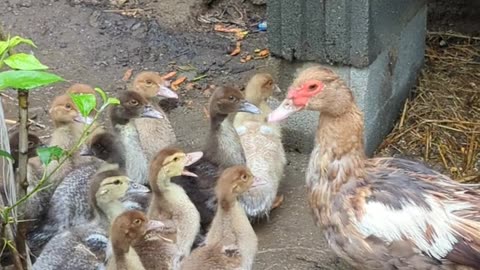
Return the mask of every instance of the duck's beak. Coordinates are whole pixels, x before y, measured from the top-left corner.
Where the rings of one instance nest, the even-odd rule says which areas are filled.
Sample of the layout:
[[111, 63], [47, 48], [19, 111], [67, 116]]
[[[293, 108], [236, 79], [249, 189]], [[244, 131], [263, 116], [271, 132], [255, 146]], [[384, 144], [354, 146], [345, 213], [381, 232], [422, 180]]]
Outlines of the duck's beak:
[[243, 112], [255, 114], [260, 114], [261, 112], [261, 111], [258, 107], [251, 103], [245, 100], [242, 100], [240, 106], [237, 110], [239, 112]]
[[89, 125], [93, 123], [93, 118], [89, 116], [85, 117], [84, 117], [80, 115], [76, 117], [75, 116], [74, 121], [81, 123], [85, 123], [83, 124]]
[[292, 99], [287, 98], [273, 111], [269, 114], [268, 118], [268, 122], [277, 122], [285, 119], [292, 114], [303, 109], [302, 107], [298, 107], [294, 105]]
[[81, 151], [80, 149], [79, 155], [82, 156], [94, 156], [94, 154], [91, 148], [89, 147], [84, 147]]
[[159, 87], [159, 89], [157, 93], [158, 96], [162, 96], [168, 98], [178, 99], [178, 94], [176, 93], [168, 87], [164, 85], [160, 84]]
[[254, 179], [253, 184], [252, 182], [251, 188], [263, 185], [266, 185], [268, 182], [265, 180], [261, 178], [255, 176]]
[[142, 111], [141, 117], [150, 118], [154, 118], [159, 119], [163, 118], [163, 116], [160, 112], [156, 110], [150, 105], [146, 105], [144, 108], [143, 113]]
[[186, 161], [185, 166], [189, 166], [193, 164], [199, 160], [203, 157], [203, 152], [199, 151], [198, 152], [194, 152], [188, 153], [186, 155]]
[[147, 224], [147, 232], [152, 231], [158, 230], [164, 228], [165, 226], [166, 225], [162, 222], [157, 220], [149, 220], [149, 222]]
[[273, 90], [274, 88], [274, 92], [277, 93], [281, 93], [282, 92], [280, 88], [277, 84], [275, 84]]
[[132, 181], [130, 181], [129, 184], [128, 188], [126, 192], [126, 194], [134, 194], [149, 193], [150, 191], [150, 189], [145, 186]]

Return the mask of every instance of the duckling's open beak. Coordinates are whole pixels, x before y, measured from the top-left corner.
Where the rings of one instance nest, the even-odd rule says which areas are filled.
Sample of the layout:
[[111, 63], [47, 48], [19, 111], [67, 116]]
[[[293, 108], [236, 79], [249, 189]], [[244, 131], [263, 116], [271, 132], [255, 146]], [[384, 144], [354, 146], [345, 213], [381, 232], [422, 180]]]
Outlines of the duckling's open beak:
[[147, 224], [147, 232], [152, 231], [158, 230], [164, 228], [165, 226], [166, 225], [162, 222], [157, 220], [149, 220], [149, 222]]
[[149, 193], [150, 191], [150, 189], [145, 186], [132, 181], [130, 181], [129, 184], [128, 188], [126, 192], [126, 194], [134, 194]]
[[258, 107], [251, 103], [245, 100], [242, 100], [240, 106], [237, 110], [239, 112], [243, 112], [255, 114], [260, 114], [261, 112], [261, 111]]
[[193, 177], [198, 178], [198, 175], [185, 169], [184, 169], [181, 174], [181, 175]]
[[141, 117], [150, 118], [154, 118], [159, 119], [163, 118], [163, 116], [159, 111], [155, 110], [152, 106], [148, 105], [146, 107], [145, 105], [143, 112], [141, 113]]
[[251, 188], [263, 185], [266, 185], [268, 182], [265, 180], [261, 178], [255, 176], [254, 179], [253, 184], [252, 182]]
[[75, 116], [74, 121], [81, 123], [85, 123], [83, 124], [89, 125], [93, 123], [93, 118], [89, 116], [85, 117], [80, 115], [76, 117]]
[[178, 99], [178, 94], [176, 93], [168, 87], [164, 85], [159, 85], [159, 89], [157, 93], [158, 96], [162, 96], [167, 98], [171, 98]]
[[193, 164], [199, 160], [203, 157], [203, 152], [201, 151], [197, 151], [199, 152], [195, 152], [187, 153], [186, 156], [186, 161], [185, 166], [189, 166]]
[[285, 119], [292, 114], [303, 109], [302, 107], [298, 107], [294, 105], [292, 99], [285, 99], [276, 109], [269, 114], [268, 118], [268, 122], [277, 122]]

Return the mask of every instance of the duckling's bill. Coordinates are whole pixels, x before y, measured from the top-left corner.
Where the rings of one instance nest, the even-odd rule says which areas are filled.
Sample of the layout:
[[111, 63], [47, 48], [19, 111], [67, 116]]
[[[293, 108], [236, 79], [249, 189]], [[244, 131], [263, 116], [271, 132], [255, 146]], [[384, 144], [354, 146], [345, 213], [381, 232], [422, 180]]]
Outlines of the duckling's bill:
[[173, 91], [173, 90], [168, 87], [164, 85], [159, 85], [159, 89], [157, 94], [158, 96], [162, 96], [167, 98], [171, 98], [178, 99], [178, 94]]
[[240, 106], [237, 111], [239, 112], [243, 112], [255, 114], [260, 114], [261, 112], [261, 111], [258, 107], [251, 103], [245, 100], [242, 100]]
[[80, 115], [80, 116], [75, 117], [74, 120], [75, 121], [81, 123], [83, 123], [89, 125], [93, 123], [94, 119], [93, 118], [88, 116], [86, 117]]
[[161, 229], [165, 227], [165, 224], [163, 222], [156, 220], [149, 220], [148, 224], [147, 225], [147, 232], [153, 231]]
[[151, 106], [145, 106], [143, 112], [142, 111], [141, 117], [150, 118], [154, 118], [159, 119], [163, 118], [163, 116], [160, 112], [156, 110]]

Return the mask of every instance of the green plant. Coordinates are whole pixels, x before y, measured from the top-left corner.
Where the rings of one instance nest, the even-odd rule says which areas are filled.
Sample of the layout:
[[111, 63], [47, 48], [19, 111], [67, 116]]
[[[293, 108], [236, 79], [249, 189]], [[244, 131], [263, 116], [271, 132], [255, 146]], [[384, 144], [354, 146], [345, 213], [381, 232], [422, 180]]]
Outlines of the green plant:
[[[28, 258], [25, 240], [24, 230], [19, 229], [22, 225], [15, 213], [16, 208], [21, 206], [32, 196], [48, 186], [48, 180], [79, 148], [86, 141], [93, 130], [100, 115], [108, 106], [119, 104], [117, 99], [108, 97], [102, 89], [94, 88], [102, 98], [102, 104], [98, 110], [94, 94], [74, 94], [70, 96], [83, 117], [89, 116], [93, 111], [97, 111], [93, 121], [86, 125], [80, 138], [71, 149], [63, 149], [57, 146], [44, 147], [37, 149], [37, 153], [45, 169], [54, 160], [58, 162], [53, 170], [45, 170], [39, 182], [30, 192], [26, 193], [27, 185], [27, 156], [19, 154], [18, 176], [19, 190], [23, 191], [11, 206], [0, 203], [0, 216], [2, 224], [1, 238], [3, 242], [0, 257], [7, 246], [11, 251], [16, 269], [29, 269]], [[6, 65], [10, 69], [0, 72], [0, 91], [7, 89], [17, 89], [19, 104], [20, 140], [19, 153], [26, 153], [27, 145], [28, 96], [28, 92], [33, 89], [49, 85], [64, 80], [57, 75], [44, 71], [49, 68], [44, 65], [32, 54], [20, 53], [15, 53], [14, 48], [21, 44], [37, 47], [31, 40], [16, 36], [2, 41], [3, 34], [0, 27], [0, 71]], [[5, 151], [0, 150], [0, 158], [7, 158], [12, 159], [11, 155]], [[14, 234], [11, 229], [12, 224], [17, 224], [16, 240], [13, 238]]]

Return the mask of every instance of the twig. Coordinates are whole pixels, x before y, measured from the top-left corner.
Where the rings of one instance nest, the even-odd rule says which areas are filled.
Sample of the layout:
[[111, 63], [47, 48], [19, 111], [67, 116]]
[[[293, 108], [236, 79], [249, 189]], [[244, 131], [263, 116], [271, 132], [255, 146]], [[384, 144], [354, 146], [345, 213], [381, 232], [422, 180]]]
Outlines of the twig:
[[480, 40], [480, 37], [476, 37], [468, 36], [456, 33], [440, 32], [427, 32], [428, 35], [446, 36], [447, 36], [459, 38], [469, 39], [476, 40]]
[[[46, 126], [35, 121], [31, 119], [29, 119], [28, 122], [30, 124], [32, 124], [40, 128], [45, 129], [46, 127]], [[9, 119], [5, 119], [5, 123], [9, 125], [17, 125], [18, 123], [17, 121]]]
[[4, 93], [0, 93], [0, 96], [4, 97], [12, 101], [17, 101], [15, 99]]

